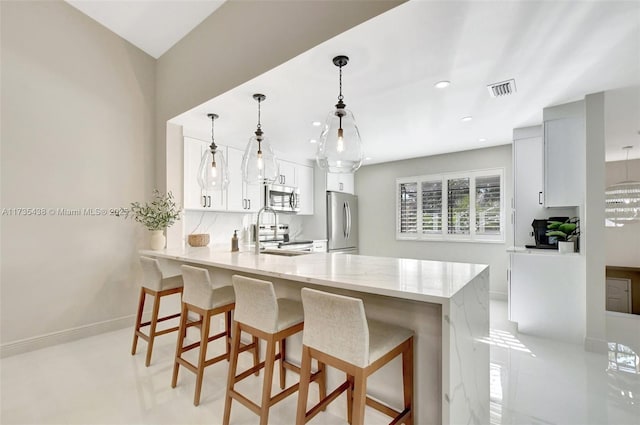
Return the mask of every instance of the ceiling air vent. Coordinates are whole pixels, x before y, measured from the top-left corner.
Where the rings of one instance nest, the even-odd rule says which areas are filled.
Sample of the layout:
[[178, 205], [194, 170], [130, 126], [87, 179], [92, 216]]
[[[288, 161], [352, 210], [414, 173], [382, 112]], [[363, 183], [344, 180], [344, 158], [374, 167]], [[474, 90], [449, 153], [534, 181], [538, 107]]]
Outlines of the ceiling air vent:
[[515, 79], [511, 79], [506, 81], [505, 81], [488, 85], [487, 87], [492, 98], [499, 97], [510, 95], [516, 92]]

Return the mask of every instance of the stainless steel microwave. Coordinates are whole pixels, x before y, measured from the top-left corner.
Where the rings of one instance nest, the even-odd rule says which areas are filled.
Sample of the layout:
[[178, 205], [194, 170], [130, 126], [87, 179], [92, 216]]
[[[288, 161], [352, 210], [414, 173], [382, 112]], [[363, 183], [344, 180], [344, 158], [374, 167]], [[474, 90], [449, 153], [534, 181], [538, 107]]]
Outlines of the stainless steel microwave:
[[295, 187], [276, 185], [270, 185], [267, 190], [267, 194], [266, 198], [268, 206], [277, 211], [282, 212], [297, 213], [300, 209], [299, 203], [300, 193], [299, 189]]

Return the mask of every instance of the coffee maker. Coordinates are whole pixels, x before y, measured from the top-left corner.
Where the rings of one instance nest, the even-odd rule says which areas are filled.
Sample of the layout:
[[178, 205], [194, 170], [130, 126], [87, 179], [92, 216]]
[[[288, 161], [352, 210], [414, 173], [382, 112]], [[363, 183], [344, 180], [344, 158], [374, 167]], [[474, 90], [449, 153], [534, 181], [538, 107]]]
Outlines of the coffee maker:
[[548, 249], [558, 249], [557, 240], [555, 237], [550, 237], [545, 234], [549, 231], [547, 227], [549, 221], [556, 221], [563, 222], [567, 221], [570, 217], [551, 217], [547, 219], [534, 219], [532, 223], [533, 231], [533, 235], [535, 239], [536, 245], [526, 245], [525, 248]]

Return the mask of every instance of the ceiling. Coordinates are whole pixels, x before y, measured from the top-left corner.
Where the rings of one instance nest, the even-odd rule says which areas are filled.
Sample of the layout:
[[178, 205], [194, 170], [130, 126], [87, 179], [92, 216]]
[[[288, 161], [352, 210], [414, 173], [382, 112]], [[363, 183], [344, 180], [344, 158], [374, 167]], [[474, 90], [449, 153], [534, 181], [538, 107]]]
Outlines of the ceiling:
[[158, 58], [199, 24], [208, 16], [224, 3], [224, 0], [146, 0], [142, 1], [124, 0], [65, 0], [71, 5], [152, 56]]
[[[367, 164], [480, 148], [510, 143], [513, 128], [541, 124], [543, 107], [581, 99], [587, 94], [607, 90], [625, 93], [628, 87], [635, 87], [629, 94], [608, 98], [609, 116], [619, 116], [614, 108], [622, 108], [627, 119], [608, 141], [607, 160], [624, 159], [621, 145], [636, 145], [631, 157], [640, 157], [640, 90], [640, 2], [452, 2], [410, 1], [343, 33], [254, 79], [171, 120], [183, 126], [186, 133], [206, 139], [210, 137], [210, 122], [205, 115], [212, 111], [221, 117], [216, 123], [216, 142], [243, 148], [254, 130], [256, 122], [256, 104], [250, 95], [263, 92], [267, 97], [262, 109], [263, 130], [279, 156], [291, 159], [314, 158], [315, 146], [308, 141], [319, 138], [320, 129], [311, 125], [314, 120], [323, 122], [336, 101], [338, 89], [338, 71], [330, 59], [337, 54], [346, 54], [351, 58], [343, 77], [345, 101], [356, 117], [367, 157]], [[515, 77], [517, 93], [503, 98], [490, 98], [486, 85]], [[447, 79], [452, 83], [447, 89], [436, 89], [433, 83]], [[460, 120], [471, 115], [473, 120], [466, 122]]]

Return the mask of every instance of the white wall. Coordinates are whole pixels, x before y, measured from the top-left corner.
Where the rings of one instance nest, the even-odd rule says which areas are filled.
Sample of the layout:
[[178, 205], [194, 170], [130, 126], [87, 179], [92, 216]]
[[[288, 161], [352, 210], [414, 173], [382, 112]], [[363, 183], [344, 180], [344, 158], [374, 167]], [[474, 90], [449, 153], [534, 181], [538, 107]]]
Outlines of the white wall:
[[[627, 223], [622, 227], [605, 227], [605, 236], [606, 264], [610, 265], [632, 267], [640, 267], [640, 221]], [[606, 162], [606, 187], [627, 180], [625, 165], [625, 161]], [[629, 160], [628, 165], [629, 173], [628, 180], [640, 181], [640, 159]]]
[[[1, 196], [2, 208], [110, 208], [128, 206], [129, 202], [148, 198], [154, 185], [154, 153], [155, 60], [64, 2], [59, 1], [19, 2], [1, 1]], [[12, 216], [3, 214], [1, 220], [1, 332], [2, 354], [9, 354], [29, 344], [23, 340], [45, 343], [53, 341], [40, 337], [67, 330], [77, 337], [97, 331], [131, 324], [137, 297], [137, 243], [146, 235], [136, 223], [111, 216], [55, 216], [50, 212], [45, 216]]]
[[[430, 242], [396, 240], [395, 178], [450, 172], [495, 168], [504, 168], [505, 202], [505, 217], [509, 217], [508, 211], [512, 195], [512, 152], [510, 144], [496, 147], [365, 166], [356, 172], [356, 191], [359, 201], [359, 250], [362, 255], [372, 255], [490, 264], [490, 291], [495, 295], [501, 295], [506, 297], [507, 289], [506, 271], [508, 266], [507, 243]], [[506, 241], [512, 240], [512, 224], [507, 219], [506, 226]]]

